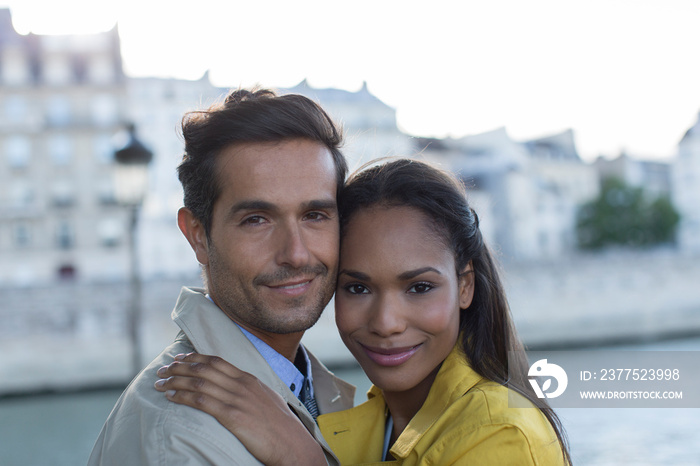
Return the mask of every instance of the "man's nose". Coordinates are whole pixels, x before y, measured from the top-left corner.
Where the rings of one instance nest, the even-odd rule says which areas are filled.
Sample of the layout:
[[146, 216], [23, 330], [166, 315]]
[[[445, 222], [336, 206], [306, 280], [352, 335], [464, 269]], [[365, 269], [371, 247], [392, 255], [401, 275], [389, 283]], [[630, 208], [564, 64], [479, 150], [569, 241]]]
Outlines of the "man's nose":
[[294, 223], [287, 226], [280, 231], [277, 256], [277, 261], [279, 265], [285, 265], [298, 268], [309, 264], [311, 255], [306, 243], [302, 228], [299, 224]]

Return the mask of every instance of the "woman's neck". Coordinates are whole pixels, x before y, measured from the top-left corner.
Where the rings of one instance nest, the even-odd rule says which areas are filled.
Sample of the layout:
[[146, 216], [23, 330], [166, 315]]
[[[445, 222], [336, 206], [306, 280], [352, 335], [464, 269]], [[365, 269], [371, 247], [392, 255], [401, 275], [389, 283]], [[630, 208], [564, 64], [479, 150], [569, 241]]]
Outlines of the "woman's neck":
[[383, 391], [383, 395], [385, 399], [388, 409], [393, 419], [393, 430], [390, 441], [391, 446], [407, 426], [410, 421], [425, 403], [440, 366], [434, 369], [424, 380], [414, 387], [405, 391], [395, 392]]

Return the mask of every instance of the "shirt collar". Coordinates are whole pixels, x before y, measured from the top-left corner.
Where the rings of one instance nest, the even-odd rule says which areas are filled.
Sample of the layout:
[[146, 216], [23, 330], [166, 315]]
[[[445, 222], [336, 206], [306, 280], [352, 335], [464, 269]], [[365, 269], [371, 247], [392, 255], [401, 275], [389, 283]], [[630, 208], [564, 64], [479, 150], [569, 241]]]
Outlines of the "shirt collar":
[[[304, 381], [304, 376], [294, 364], [275, 350], [262, 340], [234, 322], [263, 357], [275, 373], [282, 381], [293, 392], [295, 396], [299, 397]], [[307, 353], [303, 345], [299, 345], [299, 350], [303, 356], [307, 377], [310, 386], [310, 390], [312, 397], [314, 395], [313, 386], [313, 380], [311, 368], [311, 363]], [[213, 303], [212, 298], [207, 293], [206, 297]]]

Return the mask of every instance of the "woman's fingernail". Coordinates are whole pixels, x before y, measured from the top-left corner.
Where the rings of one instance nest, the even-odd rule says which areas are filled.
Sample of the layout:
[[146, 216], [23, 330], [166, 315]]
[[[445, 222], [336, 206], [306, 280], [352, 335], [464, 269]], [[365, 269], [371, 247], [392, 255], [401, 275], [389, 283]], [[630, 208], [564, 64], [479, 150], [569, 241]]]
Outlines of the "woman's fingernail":
[[163, 366], [157, 370], [157, 374], [158, 376], [162, 376], [164, 375], [166, 370], [167, 370], [168, 366]]
[[174, 396], [176, 392], [175, 390], [167, 390], [165, 393], [166, 397], [170, 398]]
[[165, 379], [159, 379], [155, 384], [155, 386], [160, 387], [164, 386], [165, 384]]
[[176, 361], [180, 361], [184, 360], [187, 355], [185, 354], [179, 354], [174, 357], [174, 358]]

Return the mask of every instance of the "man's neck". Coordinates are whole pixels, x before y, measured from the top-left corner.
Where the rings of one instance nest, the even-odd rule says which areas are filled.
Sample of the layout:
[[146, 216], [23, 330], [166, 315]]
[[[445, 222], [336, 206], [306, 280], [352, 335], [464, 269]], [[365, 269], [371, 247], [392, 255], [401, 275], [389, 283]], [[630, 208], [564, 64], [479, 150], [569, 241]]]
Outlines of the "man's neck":
[[231, 319], [240, 326], [261, 340], [273, 349], [290, 361], [294, 363], [299, 347], [300, 342], [303, 336], [304, 332], [299, 332], [287, 334], [280, 334], [268, 332], [252, 327], [245, 323], [236, 321], [235, 319]]
[[279, 334], [265, 331], [250, 325], [235, 318], [224, 310], [213, 296], [207, 292], [207, 298], [216, 305], [233, 321], [238, 325], [254, 335], [280, 354], [293, 363], [297, 354], [300, 342], [304, 333], [303, 331], [294, 333], [284, 334]]

